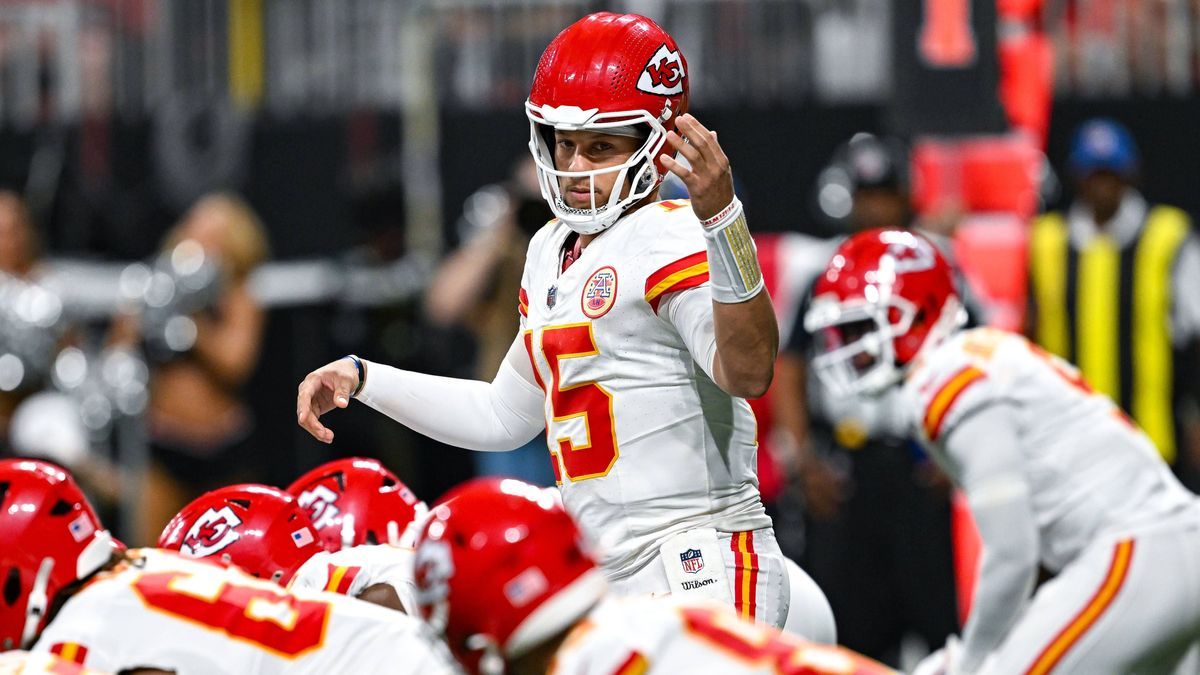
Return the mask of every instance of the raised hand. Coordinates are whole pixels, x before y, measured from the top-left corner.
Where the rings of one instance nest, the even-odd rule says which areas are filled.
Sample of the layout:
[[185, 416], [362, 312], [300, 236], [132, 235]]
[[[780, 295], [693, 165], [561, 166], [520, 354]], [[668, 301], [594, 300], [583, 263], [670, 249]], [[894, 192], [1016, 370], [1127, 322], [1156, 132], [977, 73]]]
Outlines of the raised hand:
[[718, 143], [716, 132], [708, 130], [693, 115], [685, 114], [677, 119], [677, 131], [668, 132], [667, 140], [691, 165], [690, 169], [671, 157], [664, 156], [662, 160], [665, 167], [680, 178], [688, 189], [693, 210], [698, 218], [705, 220], [715, 215], [733, 200], [734, 192], [730, 162]]

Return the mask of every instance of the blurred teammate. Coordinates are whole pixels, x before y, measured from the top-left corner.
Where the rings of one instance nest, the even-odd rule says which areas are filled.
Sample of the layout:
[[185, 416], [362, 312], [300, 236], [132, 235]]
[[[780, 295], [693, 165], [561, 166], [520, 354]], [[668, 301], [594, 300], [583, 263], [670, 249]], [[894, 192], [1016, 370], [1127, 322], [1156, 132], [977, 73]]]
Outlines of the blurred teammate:
[[0, 604], [0, 645], [4, 649], [29, 648], [38, 653], [53, 653], [90, 667], [117, 672], [236, 673], [436, 673], [452, 671], [440, 648], [414, 619], [332, 594], [291, 592], [228, 567], [152, 549], [127, 550], [113, 540], [72, 478], [57, 466], [30, 460], [0, 460], [0, 577], [6, 580], [4, 602]]
[[[927, 240], [908, 231], [874, 230], [856, 235], [840, 247], [821, 278], [806, 323], [818, 336], [823, 354], [813, 361], [818, 374], [839, 391], [870, 396], [899, 385], [913, 427], [937, 462], [965, 492], [984, 544], [973, 606], [960, 647], [955, 644], [925, 660], [923, 672], [1072, 673], [1168, 672], [1195, 640], [1200, 619], [1200, 588], [1191, 582], [1200, 552], [1200, 505], [1172, 475], [1149, 440], [1109, 399], [1093, 392], [1076, 370], [1015, 334], [987, 328], [960, 330], [964, 316], [948, 264]], [[1039, 563], [1057, 575], [1032, 594]]]
[[314, 555], [302, 565], [291, 582], [292, 587], [337, 592], [415, 615], [415, 589], [412, 576], [412, 547], [416, 531], [428, 510], [396, 475], [374, 459], [357, 457], [331, 461], [312, 470], [297, 479], [288, 490], [309, 513], [327, 549]]
[[[417, 577], [421, 615], [445, 636], [454, 654], [471, 672], [532, 674], [637, 673], [777, 673], [815, 675], [873, 675], [892, 671], [844, 650], [804, 643], [770, 628], [741, 621], [727, 606], [682, 598], [608, 598], [607, 585], [556, 493], [513, 479], [482, 478], [453, 489], [435, 507], [417, 542]], [[711, 562], [697, 558], [700, 567]]]
[[[548, 425], [552, 459], [568, 510], [599, 544], [604, 566], [618, 594], [700, 594], [735, 606], [743, 616], [783, 626], [793, 585], [756, 486], [754, 418], [744, 397], [760, 396], [770, 383], [779, 334], [740, 204], [734, 197], [729, 163], [714, 134], [687, 113], [687, 64], [671, 36], [642, 16], [599, 13], [585, 17], [560, 33], [542, 55], [526, 107], [542, 192], [557, 218], [532, 237], [518, 300], [522, 326], [492, 383], [425, 376], [352, 357], [334, 362], [310, 374], [299, 387], [297, 421], [318, 439], [330, 443], [334, 435], [317, 418], [355, 397], [408, 426], [443, 442], [478, 450], [501, 451], [519, 447]], [[682, 177], [692, 202], [656, 202], [659, 183], [669, 169]], [[693, 554], [710, 561], [698, 587], [689, 566]], [[672, 159], [676, 150], [691, 162], [688, 170]], [[803, 603], [828, 609], [823, 596]]]
[[804, 514], [803, 565], [827, 594], [837, 619], [839, 643], [883, 662], [898, 663], [904, 640], [913, 633], [930, 645], [940, 645], [959, 628], [955, 595], [948, 484], [930, 461], [915, 447], [896, 391], [864, 401], [834, 392], [810, 376], [813, 336], [804, 328], [804, 315], [812, 300], [812, 289], [836, 249], [849, 234], [879, 227], [911, 228], [913, 215], [908, 174], [909, 154], [899, 141], [859, 132], [837, 149], [818, 183], [818, 200], [827, 215], [841, 215], [845, 235], [812, 246], [824, 255], [792, 260], [798, 269], [804, 261], [804, 299], [787, 320], [791, 327], [780, 354], [770, 398], [777, 431], [773, 439], [784, 457], [793, 458], [795, 482], [802, 491]]

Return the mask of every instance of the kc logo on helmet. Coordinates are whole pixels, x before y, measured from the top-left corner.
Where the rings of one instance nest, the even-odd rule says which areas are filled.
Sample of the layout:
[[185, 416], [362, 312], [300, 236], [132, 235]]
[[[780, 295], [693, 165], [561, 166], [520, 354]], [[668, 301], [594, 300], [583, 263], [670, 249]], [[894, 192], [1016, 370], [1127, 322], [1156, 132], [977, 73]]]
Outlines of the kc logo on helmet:
[[638, 80], [637, 89], [644, 92], [657, 95], [669, 96], [681, 94], [683, 90], [683, 83], [686, 75], [682, 59], [678, 51], [671, 50], [664, 43], [655, 53], [648, 62]]
[[235, 529], [243, 523], [230, 507], [226, 506], [218, 510], [210, 508], [192, 524], [184, 538], [181, 547], [181, 553], [191, 557], [207, 557], [227, 547], [239, 539], [241, 534]]
[[318, 485], [302, 492], [297, 501], [302, 508], [307, 509], [315, 527], [319, 530], [335, 525], [340, 514], [340, 510], [336, 505], [338, 494], [326, 486]]

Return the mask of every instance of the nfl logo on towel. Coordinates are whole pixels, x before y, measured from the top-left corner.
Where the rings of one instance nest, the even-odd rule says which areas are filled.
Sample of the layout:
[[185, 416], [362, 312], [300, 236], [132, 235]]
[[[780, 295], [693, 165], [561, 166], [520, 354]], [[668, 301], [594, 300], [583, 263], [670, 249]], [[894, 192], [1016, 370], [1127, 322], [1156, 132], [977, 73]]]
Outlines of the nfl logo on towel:
[[696, 549], [688, 549], [680, 554], [682, 567], [685, 572], [693, 574], [700, 572], [704, 567], [704, 561], [700, 550]]
[[301, 548], [311, 543], [315, 540], [311, 532], [306, 528], [293, 532], [291, 536], [297, 548]]

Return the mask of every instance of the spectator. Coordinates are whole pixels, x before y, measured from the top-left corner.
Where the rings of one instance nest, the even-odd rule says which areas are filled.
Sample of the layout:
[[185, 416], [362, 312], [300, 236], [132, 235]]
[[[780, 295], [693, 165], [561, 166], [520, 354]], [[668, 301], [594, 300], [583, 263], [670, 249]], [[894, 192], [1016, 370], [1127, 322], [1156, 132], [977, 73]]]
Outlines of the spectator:
[[[248, 277], [267, 256], [267, 239], [258, 217], [242, 199], [226, 192], [203, 196], [165, 238], [164, 251], [183, 241], [196, 241], [221, 269], [220, 294], [208, 308], [192, 316], [197, 331], [191, 348], [162, 359], [153, 367], [147, 421], [152, 459], [140, 497], [141, 532], [136, 533], [134, 544], [151, 544], [171, 517], [190, 501], [205, 491], [247, 478], [248, 444], [253, 428], [252, 414], [238, 392], [257, 364], [264, 326], [264, 312], [249, 290]], [[137, 336], [138, 318], [126, 316], [118, 320], [114, 331], [117, 341], [130, 341]]]
[[1078, 365], [1092, 386], [1119, 404], [1144, 429], [1166, 461], [1191, 490], [1200, 489], [1200, 447], [1191, 447], [1186, 427], [1195, 425], [1195, 405], [1200, 389], [1194, 376], [1200, 344], [1200, 249], [1187, 214], [1174, 207], [1150, 204], [1135, 187], [1140, 157], [1132, 135], [1122, 124], [1109, 119], [1092, 119], [1076, 130], [1066, 166], [1076, 185], [1076, 197], [1065, 213], [1051, 212], [1038, 219], [1032, 231], [1030, 260], [1031, 288], [1027, 332], [1042, 347]]
[[[15, 192], [4, 190], [0, 192], [0, 276], [6, 275], [24, 281], [36, 280], [39, 253], [37, 239], [30, 213], [22, 197]], [[21, 401], [37, 389], [32, 382], [23, 381], [12, 391], [0, 390], [0, 443], [8, 439], [8, 426], [13, 413]]]
[[[804, 295], [776, 369], [772, 411], [782, 432], [776, 435], [794, 458], [794, 473], [804, 497], [806, 537], [803, 565], [827, 594], [837, 619], [839, 642], [874, 659], [897, 664], [902, 638], [914, 632], [933, 648], [958, 630], [952, 560], [948, 490], [939, 472], [916, 450], [901, 419], [894, 394], [869, 401], [836, 397], [807, 373], [812, 337], [802, 325], [810, 293]], [[910, 224], [911, 214], [905, 175], [906, 155], [898, 142], [859, 133], [838, 150], [831, 165], [823, 172], [818, 197], [826, 214], [841, 218], [850, 231]], [[808, 272], [809, 290], [840, 240], [834, 240], [819, 267]]]
[[[540, 194], [535, 166], [531, 158], [526, 156], [515, 163], [510, 179], [506, 183], [482, 187], [468, 198], [460, 225], [461, 245], [446, 258], [434, 276], [426, 295], [426, 310], [430, 321], [440, 326], [464, 325], [476, 340], [477, 351], [474, 378], [489, 382], [494, 378], [517, 330], [519, 315], [512, 304], [519, 291], [529, 240], [553, 215]], [[473, 453], [477, 474], [515, 477], [544, 486], [555, 483], [545, 438], [540, 436], [513, 452]]]

